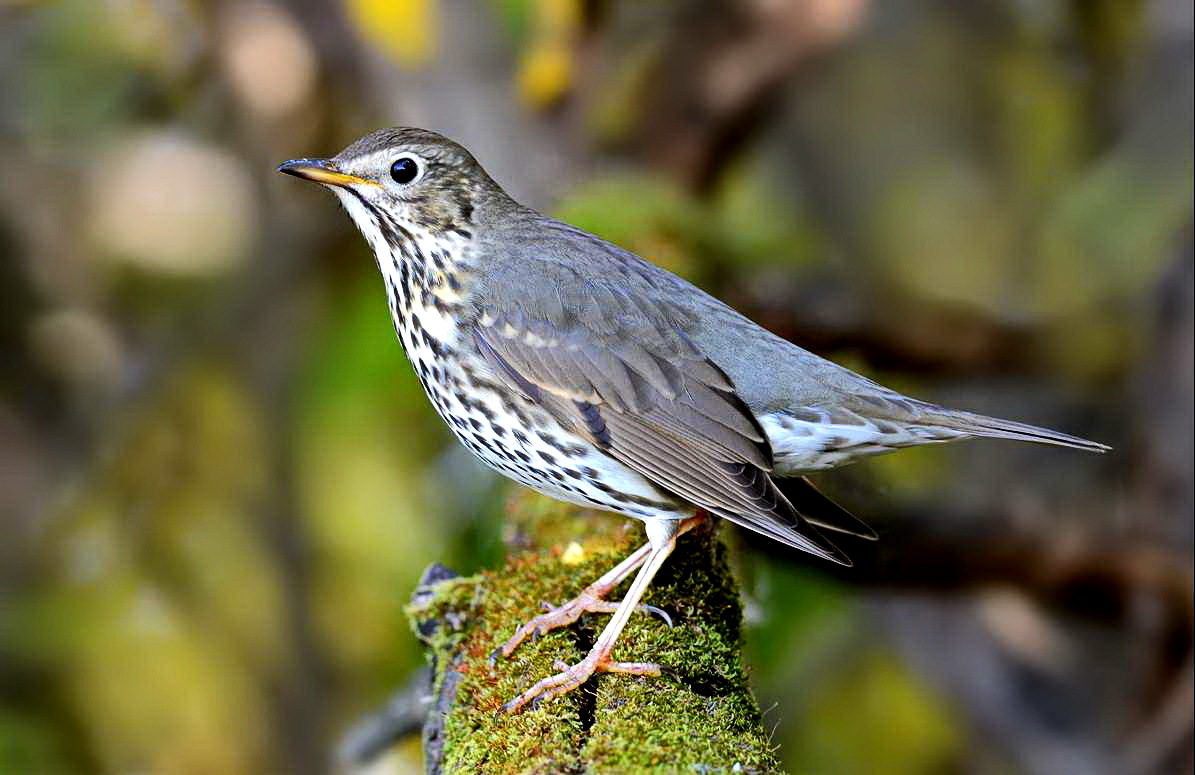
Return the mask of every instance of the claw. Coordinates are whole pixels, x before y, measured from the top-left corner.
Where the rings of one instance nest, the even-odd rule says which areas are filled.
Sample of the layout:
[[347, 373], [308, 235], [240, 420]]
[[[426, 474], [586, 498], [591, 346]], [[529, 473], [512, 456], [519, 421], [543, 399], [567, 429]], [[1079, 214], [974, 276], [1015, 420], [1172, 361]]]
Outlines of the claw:
[[674, 627], [673, 621], [670, 615], [664, 610], [656, 606], [647, 604], [641, 604], [638, 608], [645, 613], [653, 614], [659, 617], [667, 626], [670, 629]]

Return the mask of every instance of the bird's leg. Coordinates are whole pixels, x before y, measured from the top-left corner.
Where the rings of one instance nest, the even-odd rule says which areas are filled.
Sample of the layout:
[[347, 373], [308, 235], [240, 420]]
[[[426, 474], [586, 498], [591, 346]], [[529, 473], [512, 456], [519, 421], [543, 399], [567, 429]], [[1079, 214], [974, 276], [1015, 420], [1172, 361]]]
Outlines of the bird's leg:
[[618, 605], [612, 617], [585, 658], [555, 675], [542, 680], [504, 706], [506, 712], [515, 712], [531, 701], [540, 701], [564, 694], [582, 685], [596, 672], [614, 672], [644, 675], [660, 675], [661, 666], [651, 663], [616, 662], [610, 659], [613, 647], [654, 576], [675, 547], [677, 537], [697, 526], [707, 518], [701, 512], [692, 518], [678, 521], [663, 521], [648, 523], [649, 544], [641, 567], [625, 597]]
[[588, 612], [610, 613], [617, 609], [615, 604], [606, 602], [604, 598], [628, 576], [641, 566], [651, 552], [651, 543], [646, 543], [589, 585], [575, 598], [531, 619], [497, 650], [496, 656], [508, 657], [528, 636], [541, 636], [552, 630], [571, 624]]

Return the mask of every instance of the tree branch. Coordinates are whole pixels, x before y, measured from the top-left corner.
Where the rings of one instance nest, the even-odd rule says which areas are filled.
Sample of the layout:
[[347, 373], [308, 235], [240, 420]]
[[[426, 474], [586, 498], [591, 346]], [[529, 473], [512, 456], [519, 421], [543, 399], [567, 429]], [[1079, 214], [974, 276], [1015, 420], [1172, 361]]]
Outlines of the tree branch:
[[588, 615], [576, 624], [522, 645], [510, 659], [490, 659], [495, 649], [547, 601], [559, 604], [643, 542], [639, 531], [612, 519], [588, 520], [580, 509], [530, 500], [515, 508], [511, 538], [526, 547], [512, 555], [502, 569], [465, 578], [448, 577], [434, 565], [407, 608], [416, 632], [427, 645], [433, 668], [432, 707], [423, 732], [428, 773], [622, 771], [772, 772], [778, 767], [759, 709], [750, 692], [740, 653], [742, 616], [737, 589], [726, 562], [726, 552], [714, 529], [702, 529], [683, 537], [644, 600], [667, 611], [675, 623], [671, 628], [658, 618], [634, 615], [617, 647], [617, 658], [659, 662], [668, 669], [662, 678], [602, 675], [575, 692], [512, 716], [500, 712], [501, 705], [540, 678], [557, 671], [556, 661], [577, 662], [587, 651], [606, 617]]

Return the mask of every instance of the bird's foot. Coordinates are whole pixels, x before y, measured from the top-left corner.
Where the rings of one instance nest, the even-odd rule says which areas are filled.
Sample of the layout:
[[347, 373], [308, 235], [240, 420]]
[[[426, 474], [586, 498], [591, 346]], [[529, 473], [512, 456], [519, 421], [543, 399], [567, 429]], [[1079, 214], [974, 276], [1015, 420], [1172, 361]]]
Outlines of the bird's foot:
[[503, 706], [503, 711], [509, 713], [518, 712], [529, 703], [537, 705], [542, 702], [565, 694], [581, 686], [596, 673], [622, 673], [627, 674], [657, 676], [663, 672], [660, 665], [652, 663], [618, 662], [610, 660], [611, 646], [595, 646], [583, 660], [570, 666], [558, 661], [555, 666], [561, 672], [541, 680], [520, 695]]
[[[590, 586], [575, 598], [554, 608], [545, 602], [546, 611], [527, 622], [495, 652], [494, 656], [508, 657], [529, 637], [533, 639], [540, 637], [555, 629], [567, 626], [575, 622], [585, 613], [603, 613], [612, 614], [617, 610], [619, 603], [606, 601], [603, 597], [610, 589], [600, 589]], [[637, 611], [658, 615], [670, 628], [674, 625], [668, 613], [658, 607], [644, 604], [636, 607]]]

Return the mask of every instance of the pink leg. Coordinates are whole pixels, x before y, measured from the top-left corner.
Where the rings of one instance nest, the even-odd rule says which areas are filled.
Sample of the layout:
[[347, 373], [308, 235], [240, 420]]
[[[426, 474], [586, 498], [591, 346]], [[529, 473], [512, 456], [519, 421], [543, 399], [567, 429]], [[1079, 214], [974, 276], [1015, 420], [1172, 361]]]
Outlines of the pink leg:
[[564, 668], [560, 673], [542, 680], [504, 706], [507, 712], [516, 712], [531, 701], [540, 701], [564, 694], [582, 685], [596, 672], [613, 672], [643, 675], [659, 675], [661, 670], [658, 664], [617, 662], [610, 659], [613, 647], [654, 576], [675, 547], [676, 538], [700, 524], [706, 517], [701, 513], [688, 519], [655, 526], [659, 531], [653, 535], [649, 526], [649, 535], [653, 539], [647, 547], [648, 551], [639, 571], [626, 595], [587, 656], [577, 664]]
[[508, 640], [501, 646], [497, 653], [504, 657], [509, 657], [526, 638], [533, 636], [541, 636], [552, 630], [571, 624], [587, 612], [612, 613], [617, 605], [605, 601], [604, 597], [608, 594], [645, 561], [652, 550], [649, 543], [642, 546], [609, 571], [585, 588], [576, 598], [533, 618], [525, 624]]

